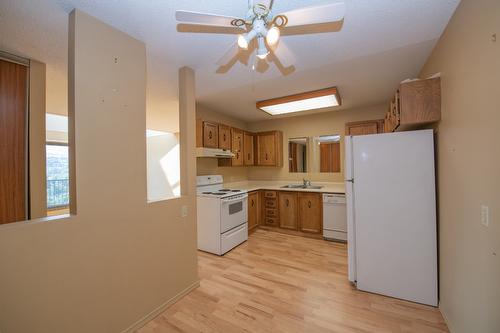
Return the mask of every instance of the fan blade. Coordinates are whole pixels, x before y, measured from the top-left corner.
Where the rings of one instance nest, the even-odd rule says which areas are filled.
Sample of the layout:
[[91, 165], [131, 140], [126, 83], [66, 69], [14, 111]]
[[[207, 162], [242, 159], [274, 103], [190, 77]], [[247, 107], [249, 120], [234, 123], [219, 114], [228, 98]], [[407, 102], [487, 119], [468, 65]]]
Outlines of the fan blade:
[[234, 41], [226, 51], [222, 57], [216, 62], [216, 65], [221, 66], [227, 65], [229, 63], [237, 56], [240, 50], [238, 46], [236, 41]]
[[340, 21], [344, 18], [345, 12], [346, 11], [345, 4], [342, 2], [335, 3], [326, 5], [318, 6], [307, 7], [282, 13], [280, 15], [287, 16], [288, 21], [285, 27], [326, 23]]
[[231, 23], [238, 21], [239, 22], [244, 22], [244, 20], [240, 18], [212, 14], [193, 12], [189, 11], [177, 10], [175, 16], [176, 14], [176, 20], [182, 22], [187, 22], [195, 24], [217, 26], [231, 27], [235, 26]]

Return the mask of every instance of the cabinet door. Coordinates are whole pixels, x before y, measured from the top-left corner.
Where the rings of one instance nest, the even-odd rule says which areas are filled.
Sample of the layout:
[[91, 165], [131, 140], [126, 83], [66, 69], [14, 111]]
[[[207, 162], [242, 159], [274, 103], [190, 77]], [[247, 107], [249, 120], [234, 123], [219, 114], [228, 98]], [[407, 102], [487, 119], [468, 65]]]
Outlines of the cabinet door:
[[221, 149], [225, 149], [230, 150], [231, 148], [231, 134], [230, 127], [225, 125], [219, 124], [218, 126], [219, 144], [219, 148]]
[[259, 193], [257, 191], [249, 193], [248, 198], [248, 230], [250, 231], [259, 225], [260, 207], [259, 197]]
[[297, 214], [298, 216], [297, 205], [297, 192], [279, 192], [279, 204], [280, 226], [281, 228], [297, 230], [298, 225], [298, 221]]
[[377, 121], [366, 121], [364, 122], [347, 123], [346, 126], [346, 135], [358, 135], [377, 134], [378, 132], [378, 125]]
[[322, 197], [320, 193], [298, 193], [298, 202], [299, 210], [298, 208], [299, 220], [299, 230], [303, 232], [316, 233], [322, 233]]
[[197, 118], [196, 121], [196, 147], [203, 147], [203, 120], [199, 118]]
[[244, 165], [254, 165], [254, 137], [251, 133], [245, 132], [243, 138], [243, 143], [244, 147], [243, 151], [244, 157]]
[[203, 146], [209, 148], [218, 148], [218, 125], [214, 123], [207, 122], [203, 122]]
[[232, 149], [231, 147], [233, 154], [234, 152], [235, 156], [232, 160], [232, 166], [242, 166], [243, 164], [243, 131], [232, 127], [231, 131]]
[[258, 134], [258, 164], [264, 166], [272, 166], [276, 165], [276, 155], [275, 150], [276, 142], [274, 133], [267, 134]]

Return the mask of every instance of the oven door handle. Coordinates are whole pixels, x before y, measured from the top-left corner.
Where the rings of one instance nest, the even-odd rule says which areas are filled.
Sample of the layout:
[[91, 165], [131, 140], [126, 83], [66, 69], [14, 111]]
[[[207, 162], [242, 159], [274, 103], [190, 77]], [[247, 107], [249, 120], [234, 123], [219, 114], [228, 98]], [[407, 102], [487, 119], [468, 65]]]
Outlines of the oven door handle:
[[221, 199], [223, 203], [229, 203], [233, 202], [240, 201], [247, 198], [248, 196], [248, 194], [244, 194], [244, 195], [239, 196], [235, 198], [223, 199], [225, 198]]

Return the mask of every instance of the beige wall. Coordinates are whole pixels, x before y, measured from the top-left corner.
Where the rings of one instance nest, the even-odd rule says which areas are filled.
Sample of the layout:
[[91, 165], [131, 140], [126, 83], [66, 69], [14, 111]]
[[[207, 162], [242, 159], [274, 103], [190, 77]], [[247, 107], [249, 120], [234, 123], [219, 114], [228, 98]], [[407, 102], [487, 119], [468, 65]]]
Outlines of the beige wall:
[[[196, 201], [194, 194], [195, 165], [193, 157], [182, 154], [184, 190], [181, 198], [150, 204], [146, 203], [146, 115], [145, 111], [146, 91], [146, 72], [145, 45], [81, 12], [73, 15], [71, 38], [75, 57], [70, 62], [75, 81], [70, 79], [70, 131], [74, 123], [76, 174], [76, 194], [78, 214], [67, 218], [49, 221], [49, 219], [0, 226], [0, 329], [1, 333], [20, 332], [120, 332], [197, 283], [196, 235], [195, 224]], [[181, 106], [181, 144], [186, 151], [194, 150], [194, 79], [181, 80], [180, 94], [187, 97]], [[181, 208], [184, 204], [189, 207], [189, 215], [181, 218]]]
[[[462, 0], [444, 33], [422, 71], [422, 76], [436, 72], [442, 72], [442, 119], [438, 129], [439, 240], [440, 258], [440, 307], [453, 333], [479, 332], [484, 333], [500, 332], [500, 125], [500, 104], [498, 100], [500, 93], [500, 40], [492, 42], [492, 33], [500, 33], [500, 2], [496, 0]], [[480, 206], [489, 205], [490, 226], [486, 227], [481, 224]]]
[[180, 196], [180, 163], [179, 140], [179, 135], [174, 133], [164, 133], [160, 135], [147, 136], [147, 161], [148, 201], [164, 200]]
[[[350, 109], [324, 113], [286, 118], [282, 118], [254, 123], [248, 125], [250, 131], [259, 132], [257, 131], [278, 130], [283, 131], [284, 166], [282, 168], [260, 167], [255, 167], [249, 168], [248, 178], [252, 180], [283, 180], [298, 181], [306, 178], [314, 181], [337, 182], [343, 182], [343, 139], [346, 122], [376, 119], [380, 119], [384, 117], [388, 104], [380, 105], [358, 109]], [[340, 173], [321, 173], [317, 172], [299, 173], [290, 173], [287, 162], [288, 154], [288, 138], [338, 134], [342, 135], [341, 150], [341, 158], [342, 164]]]
[[[197, 175], [202, 175], [221, 174], [223, 177], [225, 182], [243, 181], [248, 179], [248, 167], [218, 167], [218, 162], [216, 158], [197, 158]], [[211, 121], [246, 130], [248, 125], [242, 121], [218, 112], [214, 111], [197, 104], [196, 109], [196, 117], [207, 121]]]

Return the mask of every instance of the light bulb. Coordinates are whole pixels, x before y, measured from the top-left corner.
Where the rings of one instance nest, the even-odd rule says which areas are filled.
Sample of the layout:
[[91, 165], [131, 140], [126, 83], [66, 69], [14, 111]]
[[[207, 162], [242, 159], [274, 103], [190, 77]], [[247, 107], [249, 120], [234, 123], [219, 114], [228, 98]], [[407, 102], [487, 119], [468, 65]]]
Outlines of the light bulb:
[[240, 34], [238, 37], [238, 46], [243, 49], [247, 49], [248, 47], [248, 43], [246, 38], [245, 35]]
[[278, 27], [274, 26], [267, 32], [266, 40], [268, 44], [268, 45], [273, 46], [277, 43], [280, 37], [280, 31]]

